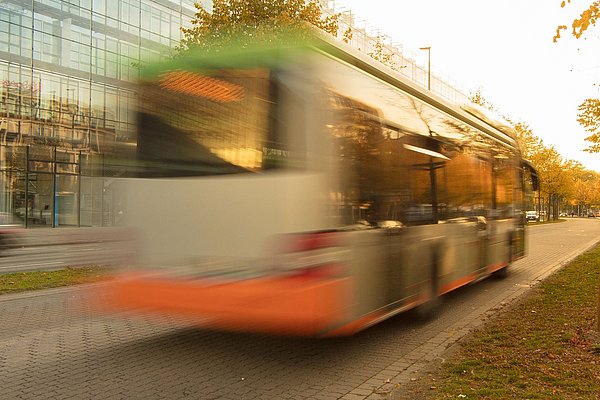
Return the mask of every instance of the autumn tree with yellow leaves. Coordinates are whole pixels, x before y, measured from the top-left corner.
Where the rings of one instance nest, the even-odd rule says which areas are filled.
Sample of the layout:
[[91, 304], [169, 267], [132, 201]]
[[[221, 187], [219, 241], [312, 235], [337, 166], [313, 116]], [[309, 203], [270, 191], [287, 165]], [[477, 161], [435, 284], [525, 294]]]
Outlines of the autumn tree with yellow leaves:
[[[588, 27], [595, 25], [600, 17], [600, 1], [594, 1], [581, 13], [580, 17], [575, 19], [571, 24], [572, 30], [571, 32], [574, 37], [578, 39], [590, 28]], [[561, 38], [560, 31], [568, 29], [566, 25], [559, 25], [556, 30], [556, 34], [552, 40], [556, 42]], [[562, 1], [561, 6], [563, 8], [569, 3], [571, 3], [571, 0]]]
[[591, 153], [600, 153], [600, 99], [586, 99], [578, 108], [578, 123], [585, 128], [591, 135], [584, 139], [592, 144], [585, 150]]
[[[579, 105], [578, 110], [577, 121], [591, 134], [584, 139], [592, 144], [585, 150], [591, 153], [600, 153], [600, 99], [589, 98]], [[600, 17], [600, 1], [594, 1], [587, 6], [587, 8], [581, 13], [580, 17], [575, 19], [571, 25], [572, 29], [571, 34], [578, 39], [592, 26], [594, 26]], [[560, 32], [567, 29], [567, 25], [562, 25], [556, 28], [556, 34], [552, 40], [556, 43], [561, 37]], [[563, 1], [560, 6], [564, 8], [571, 0]]]
[[375, 43], [372, 51], [367, 54], [374, 59], [389, 67], [394, 70], [398, 71], [402, 67], [397, 64], [396, 60], [398, 55], [393, 51], [388, 49], [385, 43], [385, 41], [390, 38], [384, 35], [378, 35], [375, 39]]
[[[284, 37], [289, 37], [289, 33], [300, 34], [308, 32], [307, 23], [334, 36], [338, 36], [340, 14], [325, 16], [321, 5], [315, 0], [213, 0], [211, 12], [207, 10], [198, 3], [194, 4], [197, 10], [190, 28], [181, 28], [184, 35], [178, 48], [179, 52], [184, 52], [192, 48], [213, 49], [232, 43], [243, 45], [248, 42], [265, 43]], [[351, 36], [351, 31], [347, 30], [342, 35], [343, 39], [348, 40]]]

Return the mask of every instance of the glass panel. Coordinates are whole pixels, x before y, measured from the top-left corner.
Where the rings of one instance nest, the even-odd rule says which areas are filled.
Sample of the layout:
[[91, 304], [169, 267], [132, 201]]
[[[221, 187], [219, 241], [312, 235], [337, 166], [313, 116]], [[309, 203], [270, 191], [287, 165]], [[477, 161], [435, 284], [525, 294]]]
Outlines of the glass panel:
[[509, 218], [515, 215], [516, 210], [512, 209], [512, 205], [517, 203], [517, 193], [519, 186], [517, 183], [517, 165], [515, 165], [514, 160], [509, 154], [505, 154], [498, 152], [493, 158], [494, 166], [493, 170], [494, 176], [493, 184], [494, 182], [493, 192], [495, 202], [494, 207], [495, 213], [498, 218]]
[[40, 172], [53, 173], [53, 169], [54, 163], [50, 162], [38, 161], [29, 161], [29, 171], [34, 172]]
[[97, 159], [101, 156], [92, 154], [81, 154], [81, 175], [92, 176], [97, 175], [98, 170], [97, 165]]
[[56, 167], [57, 169], [57, 173], [76, 174], [79, 172], [79, 154], [70, 152], [57, 151], [56, 155], [57, 163]]
[[13, 180], [12, 185], [12, 194], [11, 199], [13, 206], [16, 223], [20, 225], [25, 225], [25, 212], [26, 208], [25, 189], [25, 176], [24, 172], [17, 172], [10, 178]]
[[25, 171], [25, 164], [26, 152], [27, 148], [24, 146], [10, 146], [2, 145], [0, 148], [0, 170]]
[[54, 207], [54, 178], [52, 174], [30, 173], [28, 183], [27, 203], [28, 213], [28, 225], [35, 226], [51, 226]]
[[57, 163], [56, 167], [57, 169], [57, 173], [64, 174], [78, 174], [79, 170], [79, 165], [77, 164], [65, 163]]
[[50, 162], [54, 160], [54, 148], [51, 147], [33, 146], [30, 149], [29, 158], [30, 160], [43, 161], [50, 161]]
[[55, 207], [56, 213], [56, 226], [78, 226], [78, 206], [79, 176], [70, 176], [58, 175], [56, 178], [56, 203]]
[[0, 146], [0, 224], [13, 224], [24, 225], [24, 184], [23, 180], [25, 168], [25, 161], [26, 147], [22, 146]]
[[464, 217], [489, 216], [488, 213], [491, 208], [491, 197], [492, 181], [491, 163], [477, 156], [470, 149], [458, 152], [452, 156], [450, 161], [447, 163], [445, 179], [447, 182], [447, 201], [450, 212], [456, 217]]
[[81, 176], [81, 193], [80, 216], [80, 226], [102, 226], [103, 180], [101, 177], [91, 177]]
[[18, 182], [18, 173], [12, 170], [0, 171], [0, 225], [7, 224], [21, 224], [23, 223], [22, 219], [18, 218], [16, 214], [15, 194]]
[[92, 6], [94, 11], [100, 14], [105, 14], [106, 10], [106, 0], [93, 0]]

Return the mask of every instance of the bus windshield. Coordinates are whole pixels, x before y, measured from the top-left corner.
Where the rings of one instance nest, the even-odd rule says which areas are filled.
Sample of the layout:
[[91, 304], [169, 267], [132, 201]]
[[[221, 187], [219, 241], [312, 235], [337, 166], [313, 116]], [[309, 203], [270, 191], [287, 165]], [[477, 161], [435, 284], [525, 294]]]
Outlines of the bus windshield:
[[172, 70], [164, 71], [152, 80], [141, 82], [139, 102], [136, 175], [142, 177], [200, 176], [256, 172], [277, 167], [286, 153], [283, 143], [279, 142], [273, 130], [277, 103], [274, 80], [269, 69], [256, 69], [193, 71]]

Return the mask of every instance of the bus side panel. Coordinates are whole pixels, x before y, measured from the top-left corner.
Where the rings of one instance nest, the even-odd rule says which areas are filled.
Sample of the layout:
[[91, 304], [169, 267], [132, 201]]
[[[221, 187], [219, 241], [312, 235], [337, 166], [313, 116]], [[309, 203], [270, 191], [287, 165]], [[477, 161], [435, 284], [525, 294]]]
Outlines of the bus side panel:
[[445, 263], [444, 261], [445, 268], [442, 272], [440, 287], [441, 294], [446, 293], [475, 280], [482, 266], [483, 248], [484, 245], [481, 231], [478, 230], [476, 222], [466, 220], [464, 221], [456, 222], [445, 224], [446, 230]]
[[[444, 225], [426, 225], [397, 229], [371, 229], [348, 233], [347, 241], [351, 254], [350, 274], [352, 278], [354, 299], [351, 313], [353, 321], [363, 321], [363, 327], [367, 326], [374, 320], [384, 319], [386, 315], [393, 315], [395, 311], [409, 309], [429, 299], [426, 295], [431, 284], [432, 273], [437, 274], [435, 279], [440, 279], [441, 272], [448, 269], [444, 259]], [[440, 256], [435, 266], [434, 252], [439, 252]], [[370, 320], [365, 316], [371, 316]]]
[[347, 239], [348, 246], [351, 252], [350, 261], [350, 273], [353, 283], [353, 307], [352, 318], [356, 319], [376, 310], [386, 304], [386, 287], [387, 283], [386, 274], [386, 259], [384, 249], [384, 235], [382, 230], [372, 229], [362, 231], [348, 232]]
[[514, 230], [514, 223], [512, 219], [506, 219], [504, 220], [500, 220], [492, 221], [493, 226], [489, 236], [487, 249], [486, 266], [489, 273], [502, 268], [510, 263], [510, 248], [511, 244], [510, 241], [511, 235]]

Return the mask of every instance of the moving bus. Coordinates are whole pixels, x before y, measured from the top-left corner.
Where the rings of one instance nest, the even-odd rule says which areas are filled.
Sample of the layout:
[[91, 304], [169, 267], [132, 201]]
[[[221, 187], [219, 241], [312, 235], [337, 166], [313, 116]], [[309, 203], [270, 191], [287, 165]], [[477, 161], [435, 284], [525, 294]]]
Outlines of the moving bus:
[[512, 262], [525, 255], [524, 202], [536, 183], [535, 171], [522, 159], [512, 130], [471, 107], [459, 108], [411, 82], [394, 71], [332, 39], [318, 37], [306, 44], [221, 49], [215, 53], [199, 53], [146, 67], [139, 85], [139, 123], [135, 165], [131, 170], [132, 177], [122, 179], [121, 213], [125, 225], [138, 229], [140, 265], [115, 281], [111, 289], [115, 307], [138, 307], [152, 313], [181, 314], [212, 328], [316, 336], [349, 335], [411, 308], [425, 317], [435, 311], [441, 296], [457, 288], [492, 275], [503, 276]]

